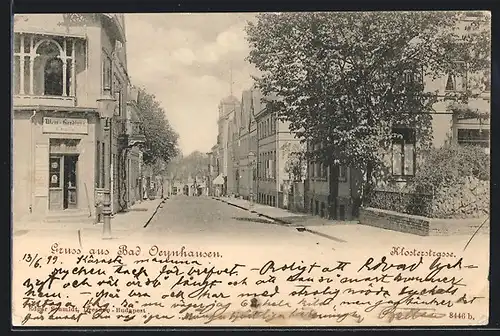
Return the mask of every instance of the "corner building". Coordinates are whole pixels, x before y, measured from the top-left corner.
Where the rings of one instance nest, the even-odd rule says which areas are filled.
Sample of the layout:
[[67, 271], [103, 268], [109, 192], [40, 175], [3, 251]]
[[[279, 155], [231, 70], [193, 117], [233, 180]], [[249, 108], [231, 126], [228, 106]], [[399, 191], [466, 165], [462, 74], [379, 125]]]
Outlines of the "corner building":
[[[88, 217], [95, 217], [95, 207], [99, 191], [109, 188], [111, 149], [112, 136], [106, 135], [112, 120], [120, 117], [121, 109], [126, 103], [126, 90], [116, 91], [113, 87], [113, 64], [120, 54], [125, 52], [125, 36], [123, 14], [24, 14], [14, 16], [13, 59], [13, 210], [14, 220], [41, 219], [53, 213], [69, 212], [75, 215], [84, 214]], [[113, 111], [105, 113], [99, 101], [105, 96], [113, 97], [117, 103]]]

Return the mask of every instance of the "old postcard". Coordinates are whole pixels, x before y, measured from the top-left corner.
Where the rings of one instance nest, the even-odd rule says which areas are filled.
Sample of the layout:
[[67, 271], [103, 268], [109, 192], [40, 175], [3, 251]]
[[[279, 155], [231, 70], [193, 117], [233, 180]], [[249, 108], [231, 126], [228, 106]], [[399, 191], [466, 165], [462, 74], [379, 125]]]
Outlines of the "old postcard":
[[114, 13], [14, 14], [13, 21], [13, 126], [12, 320], [15, 327], [63, 326], [67, 327], [114, 326], [287, 326], [425, 326], [488, 325], [489, 316], [490, 100], [490, 12], [382, 12], [186, 13]]

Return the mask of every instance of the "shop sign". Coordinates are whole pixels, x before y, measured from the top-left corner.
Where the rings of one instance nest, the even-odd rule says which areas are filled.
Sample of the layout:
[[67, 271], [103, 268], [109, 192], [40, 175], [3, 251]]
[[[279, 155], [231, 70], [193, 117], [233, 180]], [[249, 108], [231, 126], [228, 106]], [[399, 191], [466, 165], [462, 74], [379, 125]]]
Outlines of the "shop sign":
[[54, 133], [87, 134], [88, 132], [88, 119], [66, 118], [44, 117], [43, 120], [43, 133]]

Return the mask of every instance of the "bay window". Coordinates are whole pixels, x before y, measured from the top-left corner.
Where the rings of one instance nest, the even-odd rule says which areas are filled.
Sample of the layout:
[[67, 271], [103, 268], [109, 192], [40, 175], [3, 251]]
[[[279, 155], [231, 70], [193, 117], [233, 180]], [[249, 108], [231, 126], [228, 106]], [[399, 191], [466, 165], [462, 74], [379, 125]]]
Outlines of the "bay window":
[[13, 72], [14, 95], [58, 96], [75, 96], [76, 88], [76, 57], [77, 39], [73, 37], [59, 36], [50, 36], [37, 34], [19, 33], [15, 33], [14, 39]]
[[415, 173], [415, 133], [413, 129], [405, 128], [393, 128], [392, 155], [392, 174], [395, 176], [413, 176]]

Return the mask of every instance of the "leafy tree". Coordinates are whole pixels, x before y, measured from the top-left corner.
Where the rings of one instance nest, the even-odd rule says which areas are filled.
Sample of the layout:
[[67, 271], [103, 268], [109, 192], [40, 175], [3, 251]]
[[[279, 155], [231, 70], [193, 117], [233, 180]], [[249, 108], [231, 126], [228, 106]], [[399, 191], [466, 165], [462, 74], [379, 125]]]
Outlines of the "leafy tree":
[[172, 160], [168, 166], [169, 175], [171, 176], [173, 180], [182, 181], [186, 181], [190, 178], [197, 178], [197, 181], [200, 182], [200, 180], [208, 175], [208, 168], [209, 160], [207, 155], [199, 151], [195, 151], [184, 157], [179, 156]]
[[154, 95], [148, 94], [145, 89], [140, 88], [138, 94], [137, 102], [139, 113], [139, 117], [142, 123], [143, 131], [146, 139], [144, 147], [143, 158], [145, 164], [150, 165], [157, 165], [162, 166], [160, 162], [167, 163], [178, 154], [178, 135], [173, 129], [165, 116], [165, 111], [156, 100]]
[[281, 148], [286, 159], [284, 169], [285, 173], [287, 173], [290, 181], [302, 181], [306, 178], [307, 166], [307, 162], [305, 157], [306, 149], [304, 145], [300, 143], [294, 142], [286, 142]]
[[[338, 164], [363, 170], [365, 193], [374, 185], [375, 173], [384, 165], [383, 155], [393, 139], [392, 129], [394, 125], [414, 127], [421, 146], [430, 146], [433, 104], [442, 98], [435, 92], [424, 91], [424, 79], [435, 79], [450, 73], [456, 74], [464, 64], [470, 73], [489, 69], [490, 58], [489, 16], [481, 12], [465, 23], [461, 20], [470, 15], [462, 12], [312, 12], [308, 13], [266, 13], [258, 15], [256, 21], [248, 23], [246, 30], [250, 49], [249, 60], [262, 74], [255, 79], [264, 96], [277, 95], [280, 99], [268, 102], [269, 106], [277, 110], [281, 119], [290, 122], [290, 130], [309, 145], [308, 158], [331, 166], [331, 181], [338, 181]], [[473, 95], [470, 89], [452, 98], [465, 102]], [[331, 186], [333, 200], [338, 186]]]

